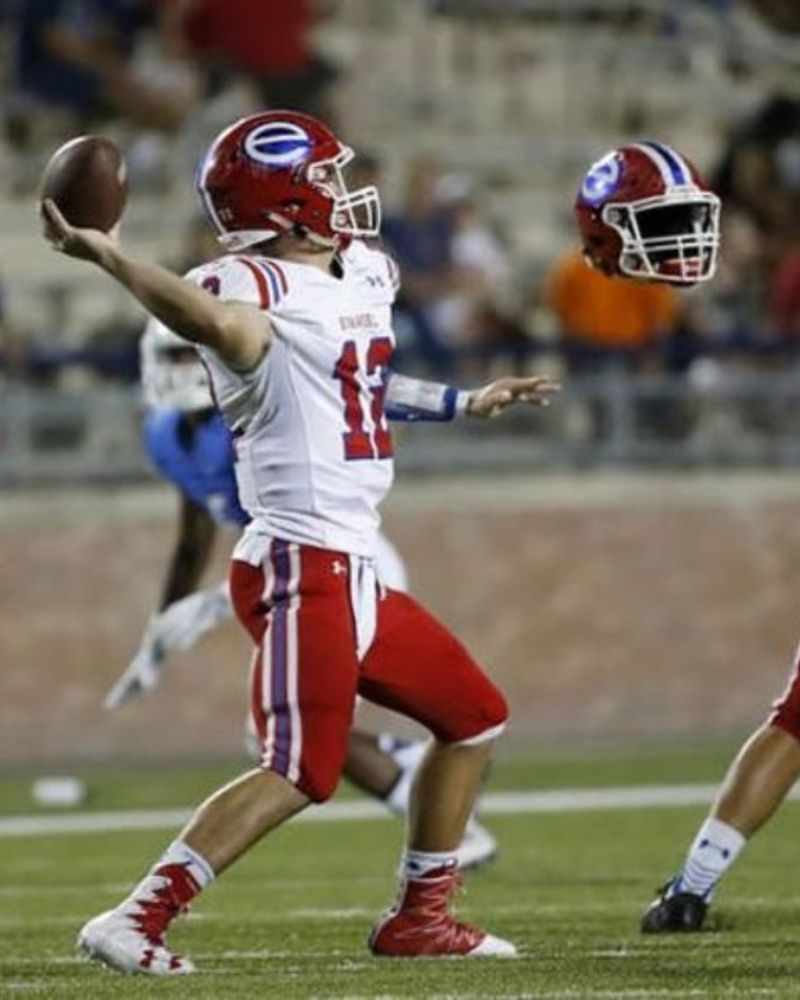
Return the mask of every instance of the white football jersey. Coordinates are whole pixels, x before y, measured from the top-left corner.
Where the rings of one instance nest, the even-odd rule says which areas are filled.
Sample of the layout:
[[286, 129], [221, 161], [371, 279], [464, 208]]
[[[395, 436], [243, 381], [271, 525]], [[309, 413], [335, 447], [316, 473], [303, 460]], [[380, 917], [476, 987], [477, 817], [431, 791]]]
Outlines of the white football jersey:
[[343, 275], [338, 278], [314, 266], [258, 256], [228, 255], [195, 269], [187, 277], [223, 299], [256, 304], [267, 314], [275, 335], [271, 346], [257, 367], [244, 375], [231, 370], [207, 347], [198, 348], [208, 368], [215, 399], [235, 437], [237, 479], [241, 503], [252, 519], [235, 554], [246, 561], [259, 561], [263, 554], [263, 535], [364, 556], [373, 556], [379, 520], [378, 508], [393, 479], [392, 443], [383, 408], [385, 382], [394, 344], [390, 313], [397, 286], [397, 267], [384, 253], [355, 241], [342, 256]]

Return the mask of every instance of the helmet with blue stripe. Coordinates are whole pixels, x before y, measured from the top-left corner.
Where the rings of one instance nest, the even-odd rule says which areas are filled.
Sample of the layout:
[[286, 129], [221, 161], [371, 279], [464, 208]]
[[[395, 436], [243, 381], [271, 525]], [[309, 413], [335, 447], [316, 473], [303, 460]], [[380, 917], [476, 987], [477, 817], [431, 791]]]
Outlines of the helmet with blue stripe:
[[355, 155], [324, 123], [306, 114], [290, 111], [272, 111], [243, 118], [222, 132], [211, 145], [198, 170], [197, 186], [204, 211], [225, 249], [236, 251], [270, 240], [287, 232], [299, 232], [321, 245], [336, 248], [351, 238], [377, 236], [380, 224], [380, 200], [374, 185], [348, 190], [343, 170]]
[[719, 245], [720, 200], [709, 188], [695, 167], [672, 147], [655, 141], [645, 140], [624, 145], [608, 153], [588, 169], [576, 198], [575, 210], [586, 260], [606, 274], [690, 286], [710, 279], [715, 272]]

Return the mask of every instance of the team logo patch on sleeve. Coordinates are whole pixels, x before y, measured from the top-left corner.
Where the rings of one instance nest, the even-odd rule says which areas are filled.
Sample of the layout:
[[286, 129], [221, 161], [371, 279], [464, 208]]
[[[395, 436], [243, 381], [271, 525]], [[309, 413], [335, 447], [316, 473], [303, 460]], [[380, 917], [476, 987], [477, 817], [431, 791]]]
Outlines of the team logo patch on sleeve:
[[294, 166], [307, 158], [313, 146], [310, 136], [298, 125], [287, 122], [271, 122], [260, 126], [248, 134], [244, 141], [244, 151], [249, 158], [262, 165], [275, 168]]
[[615, 151], [611, 152], [591, 166], [585, 177], [581, 190], [581, 197], [590, 204], [597, 204], [607, 199], [616, 189], [619, 183], [621, 175], [621, 166]]

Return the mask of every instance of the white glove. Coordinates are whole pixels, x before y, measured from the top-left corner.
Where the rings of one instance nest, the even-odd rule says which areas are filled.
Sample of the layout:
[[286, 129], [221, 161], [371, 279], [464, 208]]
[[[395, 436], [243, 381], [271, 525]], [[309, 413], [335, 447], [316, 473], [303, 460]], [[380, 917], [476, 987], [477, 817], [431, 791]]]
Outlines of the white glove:
[[197, 642], [199, 638], [233, 616], [233, 610], [226, 582], [214, 588], [192, 594], [170, 605], [155, 618], [156, 641], [162, 645], [167, 653], [187, 650]]
[[159, 642], [157, 636], [157, 627], [160, 616], [155, 614], [150, 619], [137, 652], [130, 664], [115, 683], [105, 698], [104, 705], [107, 709], [114, 709], [119, 707], [133, 695], [153, 690], [159, 683], [167, 652]]
[[151, 617], [136, 655], [109, 692], [104, 703], [106, 708], [113, 709], [121, 705], [133, 695], [151, 691], [157, 687], [163, 674], [168, 656], [175, 651], [184, 651], [196, 643], [202, 636], [234, 615], [226, 582], [217, 587], [190, 595], [172, 604], [162, 612]]

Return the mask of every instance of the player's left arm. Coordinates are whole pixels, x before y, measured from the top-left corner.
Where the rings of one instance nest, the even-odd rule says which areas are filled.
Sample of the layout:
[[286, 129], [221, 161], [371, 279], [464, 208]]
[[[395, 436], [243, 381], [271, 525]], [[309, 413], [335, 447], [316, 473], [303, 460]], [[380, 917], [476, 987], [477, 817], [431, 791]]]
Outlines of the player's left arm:
[[[482, 419], [494, 418], [511, 406], [519, 404], [545, 407], [560, 390], [560, 384], [546, 376], [504, 377], [472, 390], [464, 390], [445, 384], [413, 378], [390, 371], [386, 379], [384, 406], [387, 419], [397, 421], [449, 421], [461, 415]], [[401, 281], [398, 265], [390, 253], [382, 249], [380, 256], [388, 272], [392, 290], [392, 301], [399, 290]]]
[[548, 377], [540, 376], [520, 377], [506, 376], [473, 390], [461, 390], [449, 385], [414, 378], [390, 372], [387, 382], [384, 404], [387, 417], [392, 420], [409, 421], [449, 421], [462, 414], [480, 419], [494, 418], [511, 406], [517, 404], [544, 406], [560, 391], [560, 385]]
[[216, 526], [213, 519], [204, 508], [182, 493], [178, 536], [168, 568], [159, 609], [163, 611], [175, 602], [196, 591], [202, 576], [207, 566], [216, 534]]

